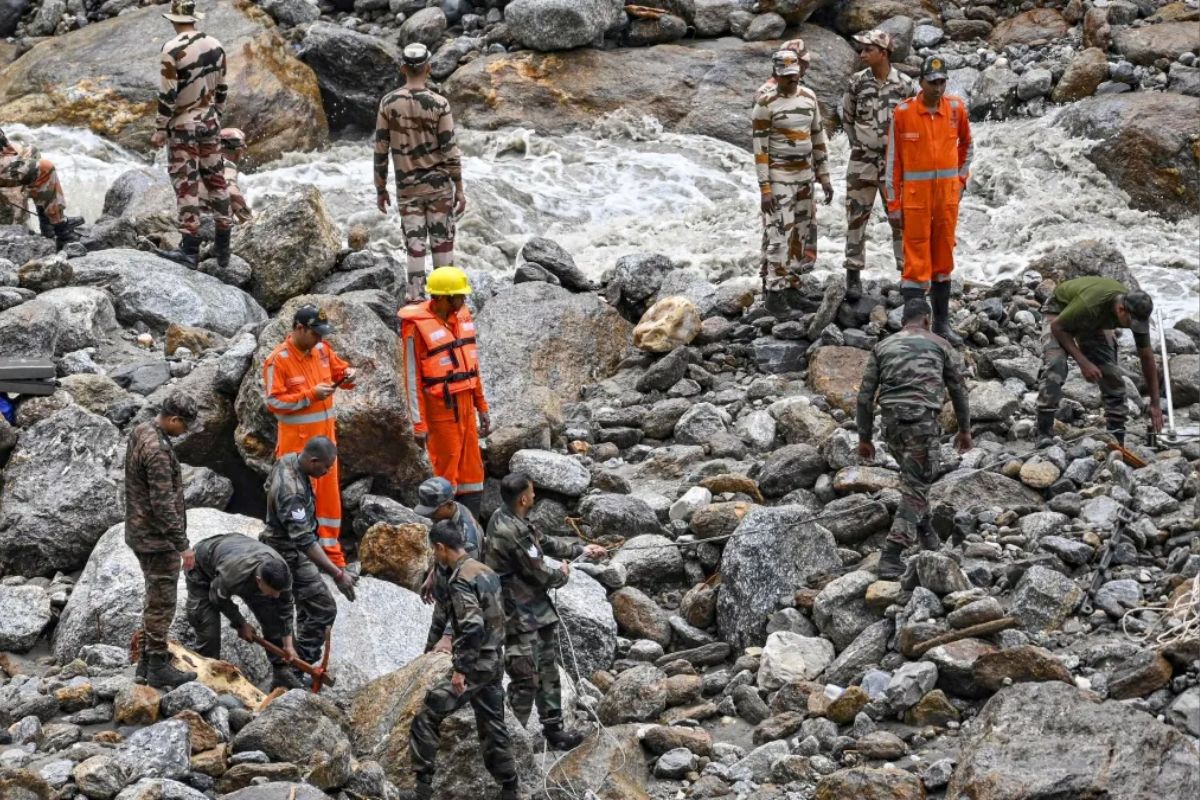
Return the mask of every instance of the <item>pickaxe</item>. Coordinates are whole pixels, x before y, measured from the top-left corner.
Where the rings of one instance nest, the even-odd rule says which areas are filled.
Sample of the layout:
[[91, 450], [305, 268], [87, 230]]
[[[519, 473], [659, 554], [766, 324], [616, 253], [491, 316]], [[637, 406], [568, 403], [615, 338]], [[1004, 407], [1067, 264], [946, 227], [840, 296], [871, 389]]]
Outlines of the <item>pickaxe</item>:
[[278, 657], [291, 666], [310, 676], [312, 680], [312, 693], [319, 693], [323, 685], [336, 686], [335, 678], [327, 671], [331, 648], [331, 629], [327, 627], [325, 632], [323, 657], [320, 666], [314, 666], [298, 658], [290, 658], [286, 651], [258, 635], [254, 635], [253, 641], [261, 646], [269, 653]]

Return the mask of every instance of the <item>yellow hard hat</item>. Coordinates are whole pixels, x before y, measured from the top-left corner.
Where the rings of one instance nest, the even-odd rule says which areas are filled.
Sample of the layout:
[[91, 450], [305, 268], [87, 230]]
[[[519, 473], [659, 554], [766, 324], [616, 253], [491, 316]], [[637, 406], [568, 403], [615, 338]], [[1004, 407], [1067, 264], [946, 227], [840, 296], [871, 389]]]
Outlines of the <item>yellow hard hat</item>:
[[453, 266], [443, 266], [435, 269], [428, 275], [425, 288], [427, 293], [431, 296], [467, 295], [472, 292], [467, 275], [463, 270]]

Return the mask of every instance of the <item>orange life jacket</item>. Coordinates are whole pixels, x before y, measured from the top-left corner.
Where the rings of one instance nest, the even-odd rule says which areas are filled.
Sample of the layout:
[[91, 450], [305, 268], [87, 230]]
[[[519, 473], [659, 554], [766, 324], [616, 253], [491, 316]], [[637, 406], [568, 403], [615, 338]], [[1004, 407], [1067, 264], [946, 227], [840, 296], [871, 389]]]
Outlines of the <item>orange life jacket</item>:
[[414, 330], [424, 343], [425, 352], [417, 364], [421, 389], [428, 395], [440, 395], [448, 408], [452, 403], [452, 395], [475, 390], [479, 383], [479, 367], [474, 320], [465, 306], [457, 312], [459, 338], [432, 312], [429, 302], [406, 305], [397, 313], [402, 322], [402, 337], [410, 335], [404, 328]]

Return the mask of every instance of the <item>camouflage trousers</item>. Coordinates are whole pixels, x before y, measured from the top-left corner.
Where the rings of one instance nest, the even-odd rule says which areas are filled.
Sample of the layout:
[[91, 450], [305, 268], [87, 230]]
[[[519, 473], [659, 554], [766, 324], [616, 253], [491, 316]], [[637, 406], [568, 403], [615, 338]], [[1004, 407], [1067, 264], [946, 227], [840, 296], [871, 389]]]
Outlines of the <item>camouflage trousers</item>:
[[[1105, 413], [1106, 426], [1109, 431], [1121, 432], [1125, 430], [1127, 415], [1124, 380], [1118, 362], [1118, 349], [1114, 332], [1102, 330], [1074, 337], [1083, 355], [1101, 370], [1099, 385]], [[1046, 329], [1043, 335], [1043, 365], [1040, 377], [1037, 403], [1039, 412], [1052, 413], [1057, 411], [1063, 392], [1063, 385], [1067, 379], [1070, 357], [1049, 331], [1049, 325], [1059, 309], [1055, 308], [1045, 321]]]
[[164, 552], [136, 553], [145, 583], [145, 595], [143, 617], [143, 654], [163, 654], [167, 652], [168, 631], [175, 616], [177, 597], [177, 583], [181, 568], [181, 557], [177, 551]]
[[[196, 652], [205, 657], [216, 659], [221, 659], [221, 637], [222, 623], [220, 610], [210, 600], [210, 585], [206, 582], [195, 579], [188, 573], [186, 611], [188, 620], [194, 632], [196, 644]], [[279, 600], [256, 594], [242, 598], [259, 623], [263, 638], [279, 647], [283, 647], [283, 606]], [[273, 665], [283, 661], [270, 653], [268, 657]]]
[[813, 180], [794, 183], [772, 182], [772, 192], [778, 204], [776, 212], [763, 215], [764, 228], [763, 245], [763, 270], [767, 291], [782, 291], [799, 287], [800, 275], [811, 270], [816, 260], [816, 240], [815, 207], [813, 199]]
[[[229, 197], [224, 174], [224, 161], [219, 142], [219, 126], [214, 121], [193, 129], [172, 130], [170, 134], [168, 171], [177, 200], [179, 231], [195, 236], [199, 235], [202, 212], [206, 206], [212, 214], [217, 228], [224, 229], [231, 227]], [[202, 185], [205, 196], [201, 197]]]
[[466, 690], [461, 694], [455, 694], [448, 679], [441, 681], [426, 694], [424, 706], [414, 719], [410, 731], [409, 747], [413, 771], [421, 782], [432, 783], [437, 752], [440, 744], [440, 727], [444, 719], [469, 702], [475, 715], [477, 734], [480, 741], [485, 767], [497, 782], [503, 784], [515, 782], [517, 778], [510, 737], [505, 721], [504, 701], [505, 697], [501, 673], [469, 675]]
[[454, 190], [452, 185], [435, 195], [420, 197], [404, 197], [398, 188], [397, 205], [402, 231], [406, 241], [408, 271], [410, 275], [426, 273], [426, 255], [431, 252], [434, 267], [452, 265], [455, 237]]
[[515, 715], [522, 725], [526, 724], [535, 702], [543, 727], [562, 725], [561, 687], [558, 669], [558, 622], [532, 631], [509, 634], [506, 639], [505, 652], [505, 666], [510, 679], [509, 690], [509, 702]]
[[[857, 151], [852, 151], [846, 174], [846, 210], [847, 226], [845, 256], [845, 269], [860, 270], [865, 269], [865, 249], [867, 229], [877, 197], [881, 204], [885, 204], [884, 175], [885, 168], [882, 163], [866, 158]], [[903, 270], [903, 232], [901, 222], [889, 219], [895, 263], [898, 269]]]
[[[62, 222], [65, 212], [65, 201], [62, 188], [55, 168], [49, 160], [40, 157], [39, 151], [32, 147], [23, 147], [15, 154], [0, 154], [0, 187], [5, 189], [20, 188], [23, 193], [18, 202], [23, 205], [25, 196], [31, 198], [37, 208], [44, 210], [51, 223]], [[7, 191], [4, 199], [15, 201]]]
[[936, 410], [915, 406], [885, 406], [883, 410], [883, 435], [889, 452], [899, 465], [901, 497], [887, 539], [908, 548], [918, 541], [919, 529], [928, 517], [928, 491], [937, 474], [940, 451], [940, 428]]

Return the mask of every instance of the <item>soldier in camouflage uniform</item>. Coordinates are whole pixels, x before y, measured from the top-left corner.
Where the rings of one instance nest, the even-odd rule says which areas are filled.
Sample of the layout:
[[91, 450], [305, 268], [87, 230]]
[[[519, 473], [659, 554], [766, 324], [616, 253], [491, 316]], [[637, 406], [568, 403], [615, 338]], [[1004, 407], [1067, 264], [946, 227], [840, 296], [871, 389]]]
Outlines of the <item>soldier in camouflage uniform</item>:
[[448, 101], [425, 86], [430, 70], [430, 52], [423, 44], [410, 44], [403, 51], [404, 86], [386, 95], [381, 101], [377, 117], [374, 156], [374, 179], [380, 213], [386, 213], [391, 201], [387, 188], [389, 152], [396, 171], [396, 202], [407, 249], [407, 301], [416, 302], [423, 298], [427, 252], [432, 251], [433, 267], [451, 266], [454, 261], [455, 220], [467, 207], [463, 188], [460, 151], [456, 142], [454, 123]]
[[[54, 239], [58, 250], [70, 242], [78, 241], [80, 237], [76, 230], [83, 222], [82, 218], [65, 216], [65, 201], [61, 185], [54, 165], [47, 159], [43, 158], [36, 147], [11, 142], [0, 129], [0, 189], [17, 191], [5, 192], [3, 199], [6, 205], [19, 204], [23, 213], [26, 196], [33, 200], [38, 213], [40, 231], [43, 236]], [[14, 222], [23, 222], [23, 214], [21, 218], [14, 217]]]
[[[318, 478], [328, 472], [336, 459], [336, 446], [327, 438], [319, 436], [309, 440], [301, 452], [287, 454], [278, 459], [270, 472], [265, 486], [267, 498], [266, 530], [259, 538], [282, 556], [290, 570], [297, 615], [296, 630], [296, 649], [302, 659], [310, 663], [318, 662], [322, 655], [325, 629], [333, 624], [337, 611], [335, 601], [321, 578], [321, 572], [331, 576], [338, 589], [352, 602], [355, 598], [354, 587], [357, 577], [334, 565], [318, 542], [315, 498], [310, 478]], [[275, 678], [277, 684], [298, 686], [299, 678], [289, 667], [277, 665]]]
[[501, 800], [517, 800], [518, 780], [505, 721], [503, 680], [506, 627], [501, 581], [493, 570], [468, 555], [462, 534], [451, 520], [437, 521], [429, 535], [438, 576], [433, 589], [435, 607], [425, 649], [428, 653], [442, 637], [447, 625], [453, 631], [453, 677], [436, 685], [426, 694], [424, 708], [414, 717], [410, 733], [410, 750], [418, 800], [431, 799], [436, 756], [440, 741], [440, 726], [443, 720], [469, 701], [474, 712], [486, 769], [502, 787]]
[[[221, 656], [221, 615], [225, 616], [243, 641], [253, 641], [256, 631], [242, 614], [233, 598], [239, 598], [250, 608], [262, 628], [263, 638], [280, 647], [292, 657], [299, 657], [294, 648], [293, 621], [295, 611], [290, 570], [282, 556], [272, 548], [248, 536], [232, 533], [209, 537], [195, 546], [194, 566], [186, 572], [187, 615], [198, 641], [197, 653], [218, 660]], [[278, 656], [268, 655], [272, 665], [276, 667], [283, 662]]]
[[195, 12], [195, 0], [173, 0], [170, 12], [162, 15], [173, 24], [176, 34], [163, 45], [160, 55], [160, 84], [155, 131], [151, 138], [152, 147], [168, 146], [168, 169], [177, 199], [181, 240], [178, 249], [159, 253], [194, 269], [198, 263], [202, 206], [201, 184], [207, 193], [206, 204], [213, 214], [216, 228], [215, 254], [221, 267], [229, 266], [231, 223], [228, 191], [225, 182], [219, 138], [226, 95], [226, 55], [219, 41], [194, 26], [205, 15]]
[[786, 311], [787, 301], [782, 293], [798, 289], [800, 275], [812, 268], [813, 262], [808, 258], [807, 247], [797, 248], [792, 243], [793, 238], [806, 241], [816, 212], [813, 203], [813, 178], [821, 182], [827, 204], [832, 201], [833, 193], [828, 171], [826, 139], [817, 98], [812, 91], [800, 85], [801, 60], [794, 51], [780, 50], [773, 57], [773, 68], [777, 84], [774, 91], [756, 99], [752, 115], [752, 138], [765, 230], [764, 269], [767, 306], [774, 312]]
[[877, 344], [867, 362], [857, 403], [858, 453], [867, 463], [874, 460], [873, 430], [876, 393], [882, 411], [884, 440], [900, 467], [901, 499], [879, 562], [879, 578], [895, 578], [905, 570], [901, 552], [919, 540], [923, 548], [935, 550], [941, 546], [937, 534], [928, 528], [928, 491], [938, 471], [940, 425], [937, 418], [945, 395], [949, 393], [959, 429], [955, 443], [962, 453], [972, 447], [968, 396], [953, 360], [953, 350], [946, 341], [929, 330], [931, 309], [923, 297], [907, 300], [902, 313], [902, 330]]
[[523, 726], [527, 721], [535, 701], [547, 743], [558, 749], [572, 749], [582, 740], [581, 734], [563, 728], [558, 662], [558, 616], [547, 591], [562, 586], [568, 581], [570, 566], [565, 563], [556, 568], [546, 563], [543, 554], [570, 561], [585, 555], [596, 559], [607, 554], [603, 547], [542, 536], [526, 519], [534, 500], [533, 484], [526, 476], [514, 472], [501, 481], [502, 507], [491, 516], [487, 529], [486, 562], [502, 579], [507, 620], [506, 666], [510, 679], [510, 705]]
[[240, 223], [249, 222], [254, 216], [239, 185], [240, 172], [239, 163], [246, 150], [245, 134], [238, 128], [225, 128], [220, 131], [220, 141], [223, 160], [223, 173], [228, 193], [230, 214]]
[[1120, 444], [1124, 443], [1127, 416], [1124, 378], [1119, 364], [1116, 329], [1126, 327], [1131, 329], [1150, 399], [1149, 413], [1154, 431], [1162, 430], [1159, 376], [1149, 334], [1149, 320], [1154, 303], [1146, 292], [1129, 289], [1118, 281], [1097, 276], [1085, 276], [1060, 283], [1042, 308], [1046, 321], [1046, 330], [1043, 338], [1044, 358], [1038, 397], [1038, 432], [1043, 437], [1052, 437], [1054, 417], [1061, 399], [1069, 365], [1068, 356], [1077, 362], [1084, 379], [1099, 385], [1104, 406], [1107, 429]]
[[125, 462], [125, 541], [138, 559], [145, 581], [142, 646], [137, 679], [156, 687], [174, 687], [196, 678], [195, 673], [176, 670], [170, 663], [167, 636], [176, 608], [178, 578], [182, 567], [190, 569], [195, 560], [187, 535], [187, 520], [180, 466], [169, 437], [183, 435], [197, 415], [196, 402], [186, 394], [174, 393], [165, 400], [155, 418], [137, 425], [129, 434]]
[[[904, 100], [914, 96], [919, 91], [915, 81], [892, 66], [890, 60], [892, 44], [890, 35], [879, 29], [855, 35], [861, 58], [869, 67], [853, 75], [843, 97], [842, 120], [851, 147], [847, 169], [846, 217], [847, 221], [845, 260], [847, 295], [852, 300], [861, 296], [861, 270], [865, 268], [865, 247], [866, 231], [877, 196], [885, 205], [886, 144], [893, 108]], [[901, 220], [889, 218], [892, 230], [893, 250], [897, 268], [903, 267], [903, 237]]]
[[[423, 482], [418, 489], [419, 504], [414, 508], [415, 512], [436, 522], [447, 521], [453, 524], [463, 538], [463, 546], [470, 557], [481, 561], [483, 557], [484, 534], [470, 510], [455, 499], [455, 487], [446, 478], [432, 477]], [[440, 567], [435, 563], [431, 568], [422, 587], [421, 595], [425, 603], [433, 602], [433, 589]], [[443, 637], [434, 646], [434, 652], [451, 652], [453, 632], [448, 622]]]

